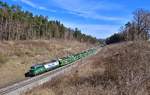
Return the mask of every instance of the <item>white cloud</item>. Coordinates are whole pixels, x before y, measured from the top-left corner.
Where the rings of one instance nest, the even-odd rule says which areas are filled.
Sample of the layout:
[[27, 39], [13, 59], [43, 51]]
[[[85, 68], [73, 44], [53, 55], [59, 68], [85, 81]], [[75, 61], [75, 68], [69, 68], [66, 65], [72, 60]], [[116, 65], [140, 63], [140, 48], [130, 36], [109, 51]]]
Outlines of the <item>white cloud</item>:
[[[59, 11], [62, 13], [67, 13], [72, 14], [86, 18], [100, 20], [117, 21], [123, 21], [121, 22], [127, 21], [127, 19], [122, 17], [110, 16], [106, 16], [103, 14], [98, 13], [102, 10], [104, 11], [104, 10], [106, 11], [119, 10], [123, 9], [123, 6], [119, 5], [119, 4], [107, 2], [105, 0], [105, 2], [101, 0], [102, 1], [94, 0], [87, 0], [89, 1], [85, 0], [52, 0], [51, 3], [57, 7], [67, 10], [65, 11]], [[39, 8], [38, 9], [52, 12], [56, 12], [56, 10], [46, 8], [45, 6], [36, 5], [36, 4], [31, 1], [33, 0], [21, 0], [22, 2], [27, 4], [35, 8]]]
[[[54, 4], [51, 6], [53, 6], [59, 9], [59, 8], [63, 9], [65, 9], [58, 12], [61, 13], [66, 13], [73, 14], [77, 16], [79, 16], [90, 19], [91, 20], [95, 19], [97, 20], [114, 21], [110, 23], [116, 22], [122, 24], [120, 23], [125, 23], [130, 18], [126, 18], [115, 16], [111, 16], [111, 13], [108, 17], [108, 14], [107, 16], [101, 13], [101, 11], [107, 11], [107, 12], [111, 11], [111, 12], [115, 10], [120, 11], [124, 10], [124, 7], [121, 5], [114, 3], [107, 2], [103, 0], [50, 0], [49, 3]], [[94, 36], [98, 38], [105, 38], [115, 33], [116, 32], [118, 32], [121, 25], [111, 24], [86, 24], [72, 23], [64, 21], [61, 22], [63, 22], [65, 26], [73, 28], [78, 27], [83, 33]], [[52, 9], [48, 9], [48, 7], [40, 5], [40, 4], [38, 5], [34, 3], [30, 0], [21, 0], [22, 2], [27, 4], [35, 8], [37, 8], [41, 10], [44, 10], [53, 12], [57, 12], [57, 11]], [[56, 20], [55, 19], [59, 20], [57, 19], [59, 18], [52, 17], [49, 18]]]
[[47, 8], [40, 6], [39, 9], [45, 10], [49, 10]]
[[107, 16], [102, 15], [104, 14], [97, 13], [101, 11], [101, 10], [105, 11], [103, 10], [107, 11], [110, 10], [108, 11], [113, 10], [119, 10], [123, 9], [123, 6], [122, 6], [118, 4], [108, 2], [104, 2], [95, 0], [96, 1], [92, 0], [88, 0], [90, 1], [84, 0], [73, 0], [75, 1], [71, 0], [56, 0], [53, 2], [55, 2], [57, 6], [62, 8], [66, 10], [70, 13], [73, 14], [87, 18], [97, 19], [102, 20], [125, 20], [127, 19], [119, 17]]
[[46, 7], [39, 6], [38, 8], [42, 10], [44, 10], [52, 12], [56, 12], [56, 10], [46, 8]]
[[103, 25], [105, 24], [78, 24], [67, 22], [63, 22], [65, 26], [73, 28], [78, 27], [80, 29], [81, 29], [82, 32], [86, 34], [91, 35], [98, 38], [105, 38], [115, 33], [119, 32], [120, 25], [115, 25], [107, 24]]
[[22, 2], [34, 8], [39, 8], [37, 9], [48, 11], [52, 12], [56, 12], [56, 10], [49, 9], [43, 6], [37, 5], [30, 0], [21, 0]]
[[35, 8], [37, 7], [33, 2], [32, 4], [31, 0], [20, 0], [24, 3], [26, 3], [26, 4], [31, 6]]

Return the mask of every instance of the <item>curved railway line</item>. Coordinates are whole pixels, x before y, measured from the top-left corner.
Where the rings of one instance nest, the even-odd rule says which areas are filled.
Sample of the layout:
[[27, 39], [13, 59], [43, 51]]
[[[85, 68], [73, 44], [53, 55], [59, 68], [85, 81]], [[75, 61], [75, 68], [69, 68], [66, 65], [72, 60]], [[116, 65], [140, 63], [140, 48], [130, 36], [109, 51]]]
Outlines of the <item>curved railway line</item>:
[[[12, 85], [5, 87], [6, 88], [1, 88], [0, 91], [0, 95], [19, 95], [33, 88], [43, 84], [44, 83], [48, 81], [52, 81], [51, 80], [59, 75], [61, 75], [65, 73], [63, 72], [67, 72], [69, 71], [73, 68], [78, 66], [80, 62], [82, 62], [83, 59], [85, 60], [86, 59], [91, 56], [88, 56], [88, 57], [81, 59], [77, 61], [72, 63], [56, 69], [45, 73], [34, 77], [25, 79], [26, 80], [21, 81], [18, 83], [16, 83]], [[97, 50], [95, 54], [99, 52], [102, 48], [101, 47], [97, 47], [96, 46]], [[77, 64], [74, 64], [75, 63]]]

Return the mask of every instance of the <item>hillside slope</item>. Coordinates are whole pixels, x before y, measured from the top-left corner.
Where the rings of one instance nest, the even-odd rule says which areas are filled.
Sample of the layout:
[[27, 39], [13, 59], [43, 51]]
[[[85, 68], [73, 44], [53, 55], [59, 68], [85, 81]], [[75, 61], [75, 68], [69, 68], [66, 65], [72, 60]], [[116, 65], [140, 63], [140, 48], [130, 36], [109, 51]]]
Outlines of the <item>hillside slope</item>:
[[54, 40], [34, 40], [32, 41], [8, 41], [0, 42], [0, 87], [17, 82], [21, 80], [25, 79], [24, 74], [33, 64], [41, 63], [56, 58], [54, 59], [61, 57], [66, 56], [70, 54], [79, 52], [86, 49], [90, 47], [91, 46], [84, 43], [80, 43], [76, 41]]
[[53, 81], [46, 83], [42, 86], [36, 88], [31, 91], [27, 92], [26, 95], [150, 95], [150, 43], [146, 42], [126, 42], [124, 43], [117, 44], [113, 45], [110, 45], [105, 47], [96, 55], [92, 57], [85, 61], [87, 63], [86, 65], [82, 65], [77, 68], [76, 68], [61, 78], [55, 79]]

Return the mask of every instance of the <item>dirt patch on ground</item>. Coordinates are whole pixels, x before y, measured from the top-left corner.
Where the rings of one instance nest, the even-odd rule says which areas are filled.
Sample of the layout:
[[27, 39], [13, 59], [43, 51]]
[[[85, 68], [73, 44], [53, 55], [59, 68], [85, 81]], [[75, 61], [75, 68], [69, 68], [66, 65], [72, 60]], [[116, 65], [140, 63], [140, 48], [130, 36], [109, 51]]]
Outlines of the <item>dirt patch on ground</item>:
[[[127, 42], [118, 44], [112, 45], [110, 45], [105, 47], [96, 55], [92, 57], [85, 61], [86, 65], [81, 65], [73, 70], [62, 77], [54, 80], [34, 89], [33, 90], [26, 93], [26, 95], [150, 95], [150, 43], [146, 42]], [[42, 93], [40, 92], [43, 91]], [[45, 94], [48, 93], [50, 94]]]
[[79, 52], [88, 48], [91, 47], [91, 46], [84, 43], [80, 43], [76, 41], [55, 40], [41, 40], [43, 41], [37, 40], [33, 40], [35, 41], [8, 41], [0, 42], [0, 87], [17, 82], [21, 80], [25, 79], [24, 74], [33, 64], [35, 64], [51, 60], [51, 59], [58, 58], [64, 56], [66, 56], [70, 54]]

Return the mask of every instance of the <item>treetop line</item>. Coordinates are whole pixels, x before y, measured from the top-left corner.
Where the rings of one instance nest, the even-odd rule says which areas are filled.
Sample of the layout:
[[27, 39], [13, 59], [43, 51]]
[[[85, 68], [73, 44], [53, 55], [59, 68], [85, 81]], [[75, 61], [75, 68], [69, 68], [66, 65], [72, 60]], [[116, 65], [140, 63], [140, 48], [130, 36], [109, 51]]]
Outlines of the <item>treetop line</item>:
[[41, 15], [39, 17], [38, 15], [32, 16], [34, 15], [30, 12], [21, 10], [21, 7], [16, 5], [9, 6], [7, 3], [0, 1], [0, 40], [22, 40], [39, 39], [47, 39], [56, 38], [72, 40], [77, 40], [81, 42], [95, 43], [99, 43], [99, 40], [89, 35], [82, 34], [80, 30], [77, 28], [73, 29], [65, 27], [65, 26], [58, 21], [49, 21], [47, 15], [46, 17]]

